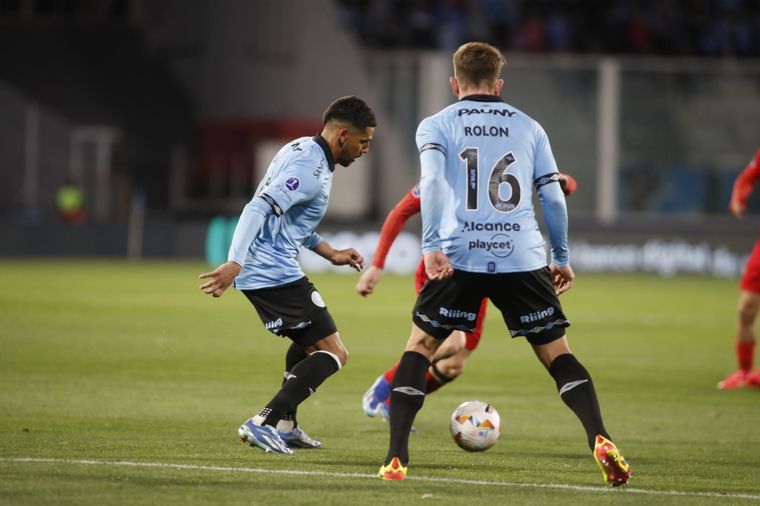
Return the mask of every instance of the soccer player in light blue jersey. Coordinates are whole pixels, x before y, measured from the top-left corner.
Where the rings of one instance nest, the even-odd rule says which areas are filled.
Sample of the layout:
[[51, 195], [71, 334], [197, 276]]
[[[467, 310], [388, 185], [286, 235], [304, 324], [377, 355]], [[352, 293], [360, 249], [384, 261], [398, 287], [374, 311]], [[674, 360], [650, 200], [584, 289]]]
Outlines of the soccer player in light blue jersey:
[[346, 167], [369, 150], [376, 123], [373, 111], [359, 98], [349, 96], [335, 100], [324, 113], [322, 132], [313, 137], [302, 137], [284, 145], [273, 159], [253, 198], [245, 207], [235, 230], [227, 261], [212, 272], [201, 274], [200, 278], [209, 280], [199, 288], [217, 298], [231, 285], [245, 294], [258, 313], [266, 329], [279, 336], [287, 336], [292, 342], [285, 359], [286, 368], [282, 387], [263, 409], [240, 426], [238, 432], [242, 441], [267, 451], [290, 454], [293, 447], [318, 448], [322, 443], [310, 437], [297, 425], [296, 408], [331, 375], [346, 364], [348, 353], [339, 336], [336, 325], [319, 293], [304, 274], [296, 258], [301, 246], [309, 248], [335, 265], [348, 265], [360, 271], [364, 263], [362, 256], [352, 248], [335, 250], [314, 231], [325, 214], [336, 164]]
[[[535, 120], [501, 99], [503, 57], [497, 49], [485, 43], [472, 42], [459, 47], [453, 57], [454, 75], [449, 81], [458, 101], [422, 121], [416, 131], [421, 167], [422, 250], [429, 282], [422, 288], [414, 308], [412, 331], [393, 380], [390, 407], [390, 439], [388, 453], [378, 475], [385, 480], [401, 480], [406, 477], [409, 458], [408, 441], [414, 417], [424, 403], [426, 371], [439, 346], [455, 330], [474, 332], [480, 303], [487, 296], [500, 311], [512, 337], [524, 336], [555, 381], [561, 398], [579, 418], [587, 434], [588, 444], [607, 484], [625, 485], [632, 471], [605, 430], [591, 376], [570, 351], [564, 329], [569, 326], [557, 296], [572, 287], [574, 275], [570, 266], [567, 239], [567, 213], [559, 175], [546, 133]], [[547, 267], [545, 244], [534, 211], [532, 200], [534, 187], [539, 195], [551, 246], [551, 261]]]

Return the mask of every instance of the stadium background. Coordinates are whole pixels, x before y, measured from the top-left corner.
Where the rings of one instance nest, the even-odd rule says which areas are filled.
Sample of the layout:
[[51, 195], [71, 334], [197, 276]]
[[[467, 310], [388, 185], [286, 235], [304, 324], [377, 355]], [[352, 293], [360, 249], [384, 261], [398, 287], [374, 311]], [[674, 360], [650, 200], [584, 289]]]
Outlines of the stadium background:
[[[447, 83], [451, 50], [465, 40], [488, 40], [507, 51], [504, 99], [535, 117], [548, 131], [559, 166], [577, 178], [580, 189], [569, 201], [576, 270], [648, 270], [667, 275], [683, 271], [736, 277], [756, 235], [757, 198], [752, 200], [748, 220], [734, 220], [725, 213], [732, 182], [760, 143], [760, 7], [757, 1], [725, 0], [683, 2], [432, 0], [410, 2], [389, 0], [283, 1], [3, 0], [0, 13], [0, 256], [57, 256], [222, 258], [227, 234], [223, 219], [234, 219], [264, 171], [274, 149], [293, 137], [317, 132], [323, 107], [335, 97], [353, 93], [365, 98], [378, 112], [379, 126], [371, 154], [338, 175], [323, 232], [357, 242], [368, 255], [384, 215], [418, 177], [413, 133], [419, 119], [453, 100]], [[86, 220], [74, 227], [56, 219], [56, 192], [65, 181], [75, 182], [84, 193]], [[405, 246], [390, 257], [413, 256], [419, 221], [414, 220]], [[396, 267], [403, 273], [417, 259], [412, 257]], [[213, 218], [221, 229], [208, 234]]]
[[[293, 0], [0, 0], [0, 280], [0, 504], [288, 504], [466, 504], [669, 505], [758, 504], [760, 457], [758, 389], [717, 390], [714, 385], [736, 366], [733, 336], [739, 268], [757, 236], [759, 201], [753, 198], [747, 219], [737, 221], [725, 212], [732, 180], [758, 147], [760, 63], [757, 0], [642, 1], [376, 0], [371, 1]], [[375, 478], [387, 445], [387, 424], [362, 412], [360, 398], [376, 376], [397, 359], [409, 332], [408, 316], [414, 300], [412, 275], [386, 276], [371, 298], [356, 296], [357, 274], [336, 276], [323, 260], [303, 257], [351, 352], [350, 363], [302, 406], [298, 422], [325, 445], [284, 459], [238, 445], [236, 428], [280, 386], [286, 341], [270, 337], [240, 293], [213, 300], [198, 290], [198, 274], [223, 257], [231, 226], [275, 148], [292, 137], [317, 131], [325, 104], [348, 92], [365, 97], [378, 113], [377, 141], [370, 154], [338, 174], [322, 234], [370, 250], [384, 215], [418, 177], [412, 134], [419, 117], [453, 100], [446, 84], [452, 47], [470, 37], [488, 40], [507, 50], [505, 97], [546, 126], [560, 167], [576, 176], [581, 187], [569, 200], [575, 288], [563, 296], [572, 348], [592, 372], [607, 426], [635, 472], [625, 490], [604, 487], [575, 416], [558, 400], [556, 388], [523, 341], [507, 339], [498, 311], [489, 310], [483, 339], [461, 378], [432, 395], [415, 420], [414, 464], [406, 481], [390, 484]], [[497, 446], [483, 454], [465, 454], [451, 440], [447, 424], [453, 408], [468, 399], [485, 399], [499, 409], [505, 428]], [[58, 189], [69, 180], [84, 190], [84, 222], [64, 223], [57, 214]], [[418, 217], [387, 264], [393, 272], [406, 272], [418, 260]]]

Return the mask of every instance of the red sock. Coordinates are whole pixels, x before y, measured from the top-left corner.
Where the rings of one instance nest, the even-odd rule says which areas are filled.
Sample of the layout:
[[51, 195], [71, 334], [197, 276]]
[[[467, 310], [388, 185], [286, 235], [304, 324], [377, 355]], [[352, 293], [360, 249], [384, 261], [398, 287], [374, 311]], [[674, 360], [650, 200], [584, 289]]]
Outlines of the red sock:
[[431, 372], [429, 367], [426, 373], [426, 394], [432, 393], [441, 387], [444, 383], [440, 382]]
[[395, 376], [396, 371], [399, 365], [400, 361], [395, 363], [392, 367], [385, 372], [383, 376], [388, 382], [392, 384]]
[[736, 351], [739, 368], [746, 372], [750, 371], [753, 363], [755, 346], [756, 342], [754, 341], [746, 342], [737, 340], [736, 345]]

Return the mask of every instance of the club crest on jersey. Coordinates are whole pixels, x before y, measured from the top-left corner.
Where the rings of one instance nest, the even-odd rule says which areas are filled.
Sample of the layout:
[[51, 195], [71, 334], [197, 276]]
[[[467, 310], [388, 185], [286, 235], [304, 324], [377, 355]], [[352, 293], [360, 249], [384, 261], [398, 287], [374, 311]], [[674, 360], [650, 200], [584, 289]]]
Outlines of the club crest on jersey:
[[287, 189], [291, 191], [295, 191], [300, 185], [300, 180], [296, 177], [291, 177], [286, 180], [285, 185]]

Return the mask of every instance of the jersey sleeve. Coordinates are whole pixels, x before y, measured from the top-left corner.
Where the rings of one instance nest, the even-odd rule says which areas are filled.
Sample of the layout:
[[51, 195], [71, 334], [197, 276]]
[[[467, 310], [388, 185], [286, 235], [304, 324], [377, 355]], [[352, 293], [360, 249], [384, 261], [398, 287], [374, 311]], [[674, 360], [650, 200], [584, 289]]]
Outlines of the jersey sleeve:
[[439, 151], [445, 156], [447, 155], [445, 138], [440, 129], [438, 122], [432, 117], [426, 117], [419, 125], [416, 134], [416, 142], [420, 154], [427, 150], [433, 149]]
[[560, 267], [569, 265], [568, 232], [568, 215], [563, 191], [560, 184], [560, 176], [556, 161], [553, 155], [548, 137], [545, 131], [538, 122], [535, 123], [534, 182], [543, 209], [545, 222], [551, 245], [551, 259], [554, 264]]
[[254, 197], [244, 208], [236, 226], [228, 253], [228, 261], [232, 261], [243, 267], [251, 244], [267, 218], [272, 212], [271, 208], [262, 198]]
[[303, 246], [308, 249], [312, 250], [316, 248], [320, 244], [325, 240], [318, 234], [315, 231], [311, 236], [304, 241]]
[[262, 189], [260, 195], [272, 208], [275, 214], [280, 216], [286, 212], [293, 206], [301, 202], [307, 201], [315, 197], [319, 192], [321, 185], [319, 178], [313, 174], [314, 170], [313, 164], [306, 159], [298, 160], [287, 167], [281, 172], [266, 186]]
[[444, 179], [440, 176], [444, 173], [447, 151], [446, 137], [442, 131], [437, 116], [426, 117], [419, 125], [416, 134], [416, 142], [419, 150], [421, 171], [420, 189], [422, 226], [422, 254], [440, 250], [440, 237], [438, 233], [443, 211], [442, 196], [444, 192], [442, 187]]
[[551, 248], [551, 258], [553, 263], [559, 267], [565, 266], [569, 264], [568, 231], [568, 217], [565, 199], [562, 189], [559, 185], [554, 185], [544, 184], [538, 188], [538, 193], [544, 214], [544, 220], [550, 240]]
[[420, 188], [422, 227], [422, 251], [423, 255], [441, 250], [441, 238], [440, 233], [446, 189], [446, 184], [443, 176], [446, 160], [442, 152], [436, 149], [429, 149], [420, 152], [420, 159], [421, 173]]
[[419, 184], [417, 184], [399, 201], [389, 213], [384, 222], [380, 234], [380, 238], [373, 257], [372, 265], [383, 270], [387, 255], [393, 243], [403, 228], [407, 220], [412, 216], [420, 212]]
[[746, 206], [747, 200], [752, 191], [755, 184], [760, 176], [760, 149], [758, 149], [754, 157], [746, 167], [742, 171], [737, 178], [734, 184], [731, 199], [732, 202], [736, 202], [743, 206]]
[[[534, 180], [553, 174], [558, 174], [559, 172], [550, 144], [547, 134], [541, 126], [536, 121], [535, 129], [534, 176]], [[559, 181], [558, 176], [555, 181]]]

